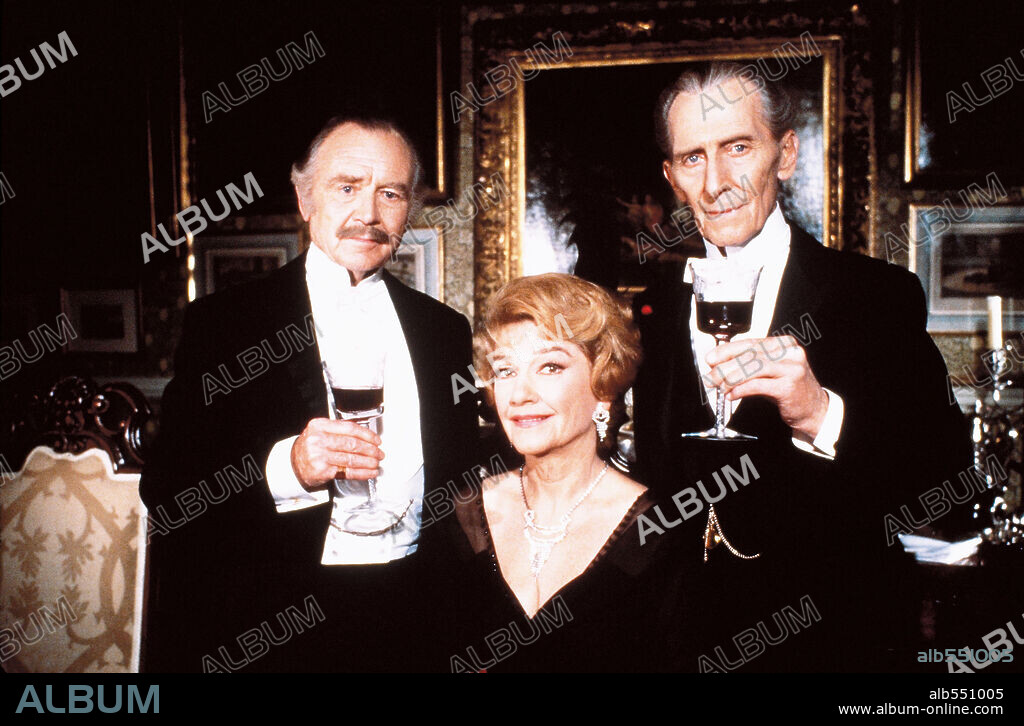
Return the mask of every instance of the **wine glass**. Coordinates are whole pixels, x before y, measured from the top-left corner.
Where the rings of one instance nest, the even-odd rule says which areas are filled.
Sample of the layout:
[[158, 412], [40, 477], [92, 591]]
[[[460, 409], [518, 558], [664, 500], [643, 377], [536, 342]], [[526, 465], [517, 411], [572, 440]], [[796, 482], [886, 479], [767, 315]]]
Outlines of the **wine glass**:
[[[329, 400], [331, 418], [351, 421], [368, 428], [380, 435], [384, 406], [383, 386], [384, 382], [385, 356], [382, 351], [350, 349], [333, 364], [322, 363]], [[378, 498], [376, 478], [367, 479], [368, 498], [357, 505], [341, 510], [345, 520], [331, 523], [342, 531], [361, 536], [371, 536], [385, 533], [400, 523], [412, 504], [412, 499], [404, 506]], [[338, 501], [351, 498], [341, 480], [334, 479]]]
[[[727, 259], [695, 259], [689, 263], [693, 284], [699, 330], [714, 336], [717, 346], [730, 340], [735, 335], [749, 331], [752, 317], [754, 297], [762, 267], [753, 268]], [[715, 427], [704, 431], [682, 434], [683, 437], [723, 441], [757, 440], [756, 436], [741, 433], [725, 427], [725, 394], [718, 388]]]

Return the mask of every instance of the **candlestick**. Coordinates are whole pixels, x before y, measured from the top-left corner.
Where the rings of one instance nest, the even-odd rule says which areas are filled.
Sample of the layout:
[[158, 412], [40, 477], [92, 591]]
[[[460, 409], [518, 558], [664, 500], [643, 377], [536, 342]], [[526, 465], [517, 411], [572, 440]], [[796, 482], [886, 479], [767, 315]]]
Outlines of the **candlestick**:
[[987, 296], [988, 316], [988, 349], [995, 350], [1001, 349], [1003, 345], [1002, 316], [1002, 300], [1000, 296]]

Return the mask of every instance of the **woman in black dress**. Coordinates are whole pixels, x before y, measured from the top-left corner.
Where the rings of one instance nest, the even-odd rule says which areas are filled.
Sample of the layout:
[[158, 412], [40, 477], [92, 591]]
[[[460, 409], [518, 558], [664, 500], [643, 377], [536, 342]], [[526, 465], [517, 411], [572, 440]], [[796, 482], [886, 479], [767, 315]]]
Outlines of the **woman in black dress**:
[[659, 537], [640, 538], [636, 519], [653, 505], [645, 487], [610, 467], [598, 452], [612, 443], [607, 435], [610, 408], [632, 382], [641, 357], [639, 337], [628, 310], [598, 286], [569, 275], [547, 274], [513, 280], [492, 297], [475, 339], [476, 370], [493, 375], [485, 394], [523, 466], [490, 475], [473, 491], [464, 492], [449, 523], [456, 549], [452, 560], [460, 574], [451, 603], [457, 626], [450, 659], [451, 671], [645, 671], [669, 669], [680, 661], [683, 575]]

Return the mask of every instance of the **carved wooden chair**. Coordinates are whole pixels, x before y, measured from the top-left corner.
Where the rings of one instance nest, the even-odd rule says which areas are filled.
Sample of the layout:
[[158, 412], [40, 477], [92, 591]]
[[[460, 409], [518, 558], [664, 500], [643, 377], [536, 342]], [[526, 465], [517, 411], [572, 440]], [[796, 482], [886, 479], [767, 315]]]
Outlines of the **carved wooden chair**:
[[44, 394], [23, 398], [5, 436], [0, 498], [0, 665], [6, 672], [138, 672], [145, 573], [146, 511], [138, 495], [144, 428], [151, 411], [143, 395], [129, 384], [115, 383], [98, 387], [92, 380], [74, 377], [62, 379]]

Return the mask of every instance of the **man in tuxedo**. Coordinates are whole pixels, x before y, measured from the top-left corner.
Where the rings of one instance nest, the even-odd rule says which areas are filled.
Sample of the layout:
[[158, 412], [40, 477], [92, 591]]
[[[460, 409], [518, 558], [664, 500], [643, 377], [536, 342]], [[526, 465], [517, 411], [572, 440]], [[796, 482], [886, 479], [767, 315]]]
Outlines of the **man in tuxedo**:
[[[706, 634], [700, 662], [680, 665], [701, 670], [809, 670], [914, 669], [913, 655], [890, 648], [913, 629], [912, 613], [899, 608], [908, 560], [885, 517], [971, 465], [971, 447], [963, 417], [950, 397], [946, 366], [925, 330], [926, 312], [921, 285], [907, 270], [867, 257], [829, 249], [783, 217], [778, 202], [780, 184], [794, 174], [800, 146], [793, 128], [793, 103], [783, 88], [746, 75], [739, 63], [714, 63], [685, 73], [661, 95], [656, 113], [665, 176], [680, 202], [689, 206], [709, 257], [762, 268], [749, 332], [717, 347], [712, 336], [699, 330], [688, 271], [637, 296], [635, 310], [646, 358], [634, 389], [638, 478], [666, 498], [690, 487], [697, 496], [679, 495], [658, 528], [672, 530], [686, 560], [700, 565], [697, 630]], [[722, 442], [680, 437], [711, 427], [718, 392], [726, 396], [729, 428], [757, 437], [756, 441]]]
[[[261, 280], [200, 299], [188, 306], [173, 377], [163, 397], [160, 434], [142, 477], [141, 493], [151, 515], [150, 580], [145, 666], [149, 670], [402, 670], [448, 666], [430, 650], [434, 618], [438, 616], [429, 564], [440, 528], [424, 527], [433, 493], [468, 468], [477, 440], [477, 413], [472, 398], [452, 399], [451, 377], [471, 364], [471, 329], [463, 316], [405, 285], [383, 269], [416, 206], [421, 164], [407, 136], [390, 122], [373, 118], [337, 117], [324, 127], [291, 171], [300, 211], [310, 230], [310, 250]], [[322, 361], [336, 368], [372, 351], [385, 353], [383, 429], [379, 435], [350, 421], [331, 420]], [[381, 498], [410, 504], [400, 523], [383, 533], [366, 536], [345, 531], [348, 510], [366, 500], [371, 476]]]

